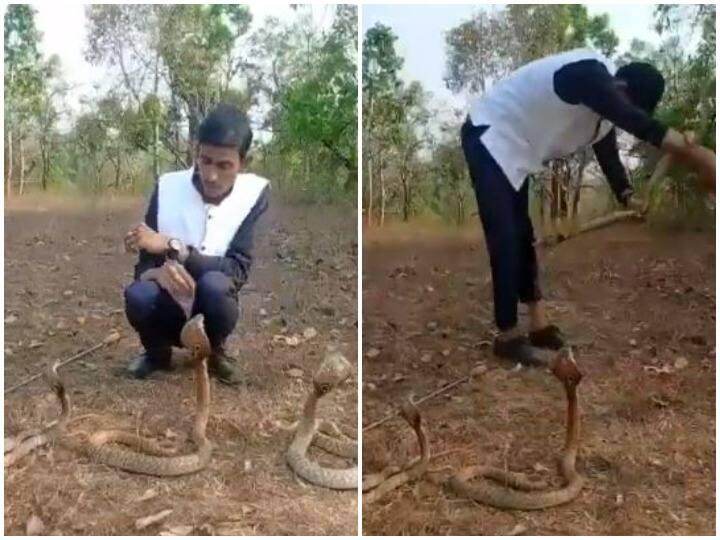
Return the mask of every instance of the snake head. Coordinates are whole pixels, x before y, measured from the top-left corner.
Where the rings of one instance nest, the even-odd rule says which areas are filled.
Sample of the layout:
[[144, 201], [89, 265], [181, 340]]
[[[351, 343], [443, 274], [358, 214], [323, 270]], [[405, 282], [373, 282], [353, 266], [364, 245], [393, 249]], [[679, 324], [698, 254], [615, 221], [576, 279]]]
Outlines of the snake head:
[[57, 395], [62, 399], [65, 393], [65, 386], [60, 377], [58, 371], [60, 364], [59, 362], [55, 362], [48, 367], [43, 374], [45, 380], [49, 387], [51, 391]]
[[579, 369], [575, 360], [572, 348], [569, 346], [564, 346], [551, 361], [550, 368], [552, 372], [563, 384], [567, 390], [572, 390], [579, 384], [583, 376]]
[[400, 411], [400, 415], [403, 419], [407, 421], [412, 428], [417, 431], [420, 427], [422, 420], [420, 413], [416, 406], [408, 399], [402, 403]]
[[352, 368], [350, 364], [340, 352], [334, 351], [327, 354], [315, 373], [313, 377], [313, 383], [316, 394], [320, 397], [328, 393], [334, 388], [346, 380], [350, 375]]
[[186, 322], [181, 331], [180, 340], [183, 346], [189, 350], [195, 359], [202, 358], [210, 355], [211, 351], [211, 345], [204, 326], [204, 314], [198, 313]]

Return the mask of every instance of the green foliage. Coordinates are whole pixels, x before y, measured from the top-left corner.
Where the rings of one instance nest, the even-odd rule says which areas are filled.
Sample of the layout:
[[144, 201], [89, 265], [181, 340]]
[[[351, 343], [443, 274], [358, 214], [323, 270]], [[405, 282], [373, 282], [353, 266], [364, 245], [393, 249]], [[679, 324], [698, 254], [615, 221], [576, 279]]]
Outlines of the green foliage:
[[443, 128], [452, 135], [440, 141], [435, 140], [432, 127], [433, 112], [428, 107], [429, 97], [419, 82], [403, 83], [398, 76], [403, 62], [393, 47], [397, 38], [387, 26], [379, 24], [367, 30], [363, 45], [364, 54], [363, 131], [363, 202], [368, 225], [383, 224], [386, 218], [407, 220], [428, 213], [453, 223], [463, 223], [470, 214], [471, 189], [466, 177], [466, 166], [456, 139], [458, 131], [454, 125]]
[[[29, 110], [22, 134], [27, 157], [35, 162], [38, 151], [42, 158], [43, 186], [98, 193], [111, 188], [144, 193], [158, 173], [192, 165], [196, 128], [206, 113], [218, 102], [232, 103], [250, 115], [255, 136], [249, 162], [252, 169], [270, 177], [276, 193], [301, 196], [308, 200], [353, 199], [356, 187], [357, 91], [357, 7], [349, 5], [336, 5], [322, 18], [332, 26], [321, 28], [312, 21], [312, 8], [299, 6], [286, 24], [270, 18], [250, 35], [251, 10], [245, 5], [182, 5], [92, 4], [85, 8], [88, 35], [85, 56], [91, 64], [111, 69], [117, 83], [110, 92], [82, 98], [83, 114], [69, 119], [70, 131], [60, 135], [57, 130], [65, 91], [56, 66], [43, 62], [37, 50], [40, 37], [34, 26], [32, 9], [26, 6], [10, 7], [6, 16], [6, 89], [11, 75], [16, 89], [14, 101], [4, 102], [19, 127], [20, 96], [35, 95], [40, 106]], [[29, 93], [19, 91], [40, 80], [46, 85]]]
[[590, 17], [585, 6], [577, 4], [534, 5], [530, 4], [512, 4], [499, 11], [480, 11], [470, 19], [451, 29], [446, 35], [446, 69], [445, 80], [447, 88], [454, 92], [466, 90], [474, 93], [483, 92], [490, 81], [498, 79], [513, 69], [531, 61], [551, 54], [578, 47], [593, 46], [609, 56], [613, 54], [619, 42], [618, 38], [609, 26], [609, 18], [606, 14]]
[[504, 14], [494, 15], [481, 10], [473, 19], [463, 22], [446, 33], [446, 48], [447, 54], [445, 82], [448, 89], [455, 92], [466, 89], [474, 93], [484, 92], [488, 82], [507, 72], [511, 65], [510, 60], [509, 41], [503, 38], [507, 36], [507, 21]]
[[[714, 149], [716, 145], [715, 136], [716, 97], [715, 92], [715, 5], [661, 5], [656, 8], [656, 29], [664, 39], [658, 48], [639, 40], [633, 41], [629, 51], [621, 57], [620, 62], [645, 61], [657, 66], [666, 78], [666, 91], [655, 115], [660, 121], [680, 131], [693, 131], [704, 146]], [[643, 160], [643, 165], [636, 175], [636, 183], [649, 199], [656, 223], [677, 227], [712, 227], [714, 221], [712, 209], [708, 207], [704, 196], [694, 187], [693, 178], [683, 167], [673, 167], [663, 182], [648, 191], [646, 181], [654, 168], [657, 160], [657, 152], [643, 144], [638, 144], [634, 149], [635, 154]], [[685, 45], [694, 35], [699, 38], [697, 47], [689, 50]]]
[[362, 66], [363, 91], [369, 100], [373, 100], [375, 96], [393, 93], [401, 84], [398, 75], [404, 61], [395, 51], [394, 44], [397, 38], [387, 26], [377, 23], [368, 30], [363, 41]]
[[233, 49], [238, 38], [248, 30], [251, 20], [250, 12], [247, 6], [235, 5], [185, 5], [157, 6], [157, 19], [159, 27], [158, 51], [167, 69], [167, 77], [172, 88], [185, 103], [191, 115], [191, 121], [196, 121], [206, 113], [211, 104], [218, 101], [220, 92], [227, 88], [232, 71], [236, 68], [232, 59]]
[[[259, 167], [278, 178], [282, 186], [292, 197], [306, 199], [315, 197], [326, 201], [341, 198], [350, 200], [355, 197], [357, 182], [357, 63], [357, 10], [355, 6], [341, 5], [335, 7], [333, 23], [328, 30], [323, 31], [315, 27], [310, 18], [301, 16], [298, 22], [289, 28], [279, 25], [271, 26], [257, 38], [256, 47], [264, 46], [260, 59], [271, 66], [272, 79], [261, 87], [273, 106], [268, 121], [273, 137], [272, 141], [260, 149]], [[276, 173], [278, 164], [282, 169], [282, 173]]]
[[34, 18], [35, 10], [27, 4], [10, 4], [6, 10], [4, 22], [4, 80], [6, 103], [11, 105], [16, 117], [23, 114], [27, 115], [36, 111], [38, 98], [43, 88], [43, 71], [41, 59], [38, 47], [41, 36], [35, 25]]

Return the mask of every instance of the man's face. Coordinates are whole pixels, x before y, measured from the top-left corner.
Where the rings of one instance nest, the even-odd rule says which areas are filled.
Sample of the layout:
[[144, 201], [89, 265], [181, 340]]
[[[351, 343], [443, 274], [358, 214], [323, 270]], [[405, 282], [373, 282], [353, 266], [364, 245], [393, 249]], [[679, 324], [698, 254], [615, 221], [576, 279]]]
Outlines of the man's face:
[[243, 166], [237, 148], [224, 147], [207, 144], [199, 144], [197, 164], [203, 188], [204, 195], [209, 198], [217, 198], [228, 192], [232, 187], [238, 174]]

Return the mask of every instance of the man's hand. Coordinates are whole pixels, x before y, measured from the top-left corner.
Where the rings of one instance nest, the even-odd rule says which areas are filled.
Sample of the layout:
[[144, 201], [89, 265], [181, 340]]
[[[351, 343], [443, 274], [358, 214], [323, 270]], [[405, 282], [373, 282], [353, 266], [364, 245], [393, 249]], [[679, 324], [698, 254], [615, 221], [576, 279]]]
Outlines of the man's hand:
[[140, 249], [147, 251], [148, 253], [160, 255], [165, 253], [168, 248], [169, 237], [155, 231], [144, 223], [142, 223], [127, 233], [125, 237], [125, 242], [126, 248], [130, 251], [136, 251]]
[[192, 308], [195, 292], [195, 282], [193, 278], [181, 264], [175, 261], [169, 260], [164, 263], [163, 266], [147, 270], [141, 274], [140, 281], [153, 281], [157, 282], [159, 286], [169, 293], [176, 303], [182, 307], [188, 317]]
[[195, 281], [190, 275], [184, 267], [175, 261], [166, 261], [163, 266], [147, 270], [140, 276], [140, 280], [147, 281], [151, 280], [157, 282], [169, 292], [178, 294], [182, 296], [194, 296], [195, 290]]
[[629, 210], [634, 211], [641, 216], [645, 214], [647, 210], [645, 203], [636, 196], [633, 195], [626, 200], [625, 207]]
[[690, 132], [682, 134], [672, 129], [668, 129], [662, 144], [662, 149], [672, 154], [673, 158], [695, 170], [699, 177], [702, 187], [711, 193], [715, 194], [716, 172], [716, 157], [714, 152], [698, 144], [694, 133]]

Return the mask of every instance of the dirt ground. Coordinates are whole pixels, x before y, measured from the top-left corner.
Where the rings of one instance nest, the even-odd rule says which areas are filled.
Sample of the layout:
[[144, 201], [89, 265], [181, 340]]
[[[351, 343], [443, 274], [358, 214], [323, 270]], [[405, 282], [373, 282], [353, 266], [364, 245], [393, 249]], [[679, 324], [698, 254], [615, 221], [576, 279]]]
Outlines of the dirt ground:
[[[241, 318], [229, 344], [229, 352], [238, 356], [248, 382], [234, 389], [212, 381], [212, 412], [207, 434], [216, 446], [209, 468], [195, 475], [170, 480], [121, 472], [89, 461], [59, 446], [42, 449], [5, 471], [5, 534], [24, 534], [28, 520], [35, 514], [43, 522], [45, 534], [81, 535], [188, 534], [254, 535], [353, 535], [357, 533], [357, 493], [337, 492], [303, 483], [288, 469], [283, 458], [292, 433], [283, 428], [298, 418], [313, 375], [328, 346], [340, 349], [354, 365], [357, 354], [357, 242], [355, 213], [346, 209], [289, 206], [275, 201], [259, 239], [250, 282], [241, 293]], [[123, 252], [122, 235], [142, 218], [145, 203], [140, 198], [95, 204], [26, 197], [5, 207], [5, 388], [45, 368], [51, 360], [66, 358], [97, 343], [115, 329], [123, 336], [117, 344], [60, 369], [71, 391], [76, 415], [99, 414], [71, 425], [71, 431], [89, 431], [101, 426], [125, 428], [190, 448], [189, 437], [193, 419], [192, 371], [179, 360], [177, 370], [141, 382], [123, 374], [128, 361], [139, 349], [139, 342], [124, 316], [122, 290], [131, 281], [134, 257]], [[57, 404], [40, 379], [5, 397], [5, 436], [40, 425], [58, 415]], [[357, 374], [320, 404], [320, 416], [354, 427], [357, 421]], [[173, 512], [161, 522], [136, 531], [135, 520], [169, 509]], [[330, 466], [346, 467], [353, 464], [319, 453], [313, 455]], [[301, 337], [295, 347], [272, 337], [277, 335]]]
[[[365, 232], [363, 251], [363, 425], [383, 417], [393, 403], [411, 393], [417, 398], [468, 374], [475, 366], [485, 365], [486, 373], [420, 406], [427, 423], [433, 454], [429, 476], [403, 487], [363, 509], [363, 533], [371, 535], [597, 535], [711, 535], [715, 533], [715, 243], [714, 234], [653, 232], [644, 225], [622, 224], [575, 238], [541, 253], [544, 288], [551, 316], [571, 337], [584, 379], [580, 386], [583, 425], [579, 469], [588, 479], [579, 497], [566, 506], [537, 512], [500, 511], [459, 498], [443, 484], [452, 469], [484, 463], [555, 479], [555, 461], [564, 441], [565, 397], [559, 383], [545, 370], [514, 371], [493, 357], [490, 346], [493, 337], [491, 288], [484, 246], [476, 228], [462, 234], [435, 233], [415, 227]], [[363, 434], [363, 472], [374, 472], [417, 453], [414, 437], [398, 418]]]

